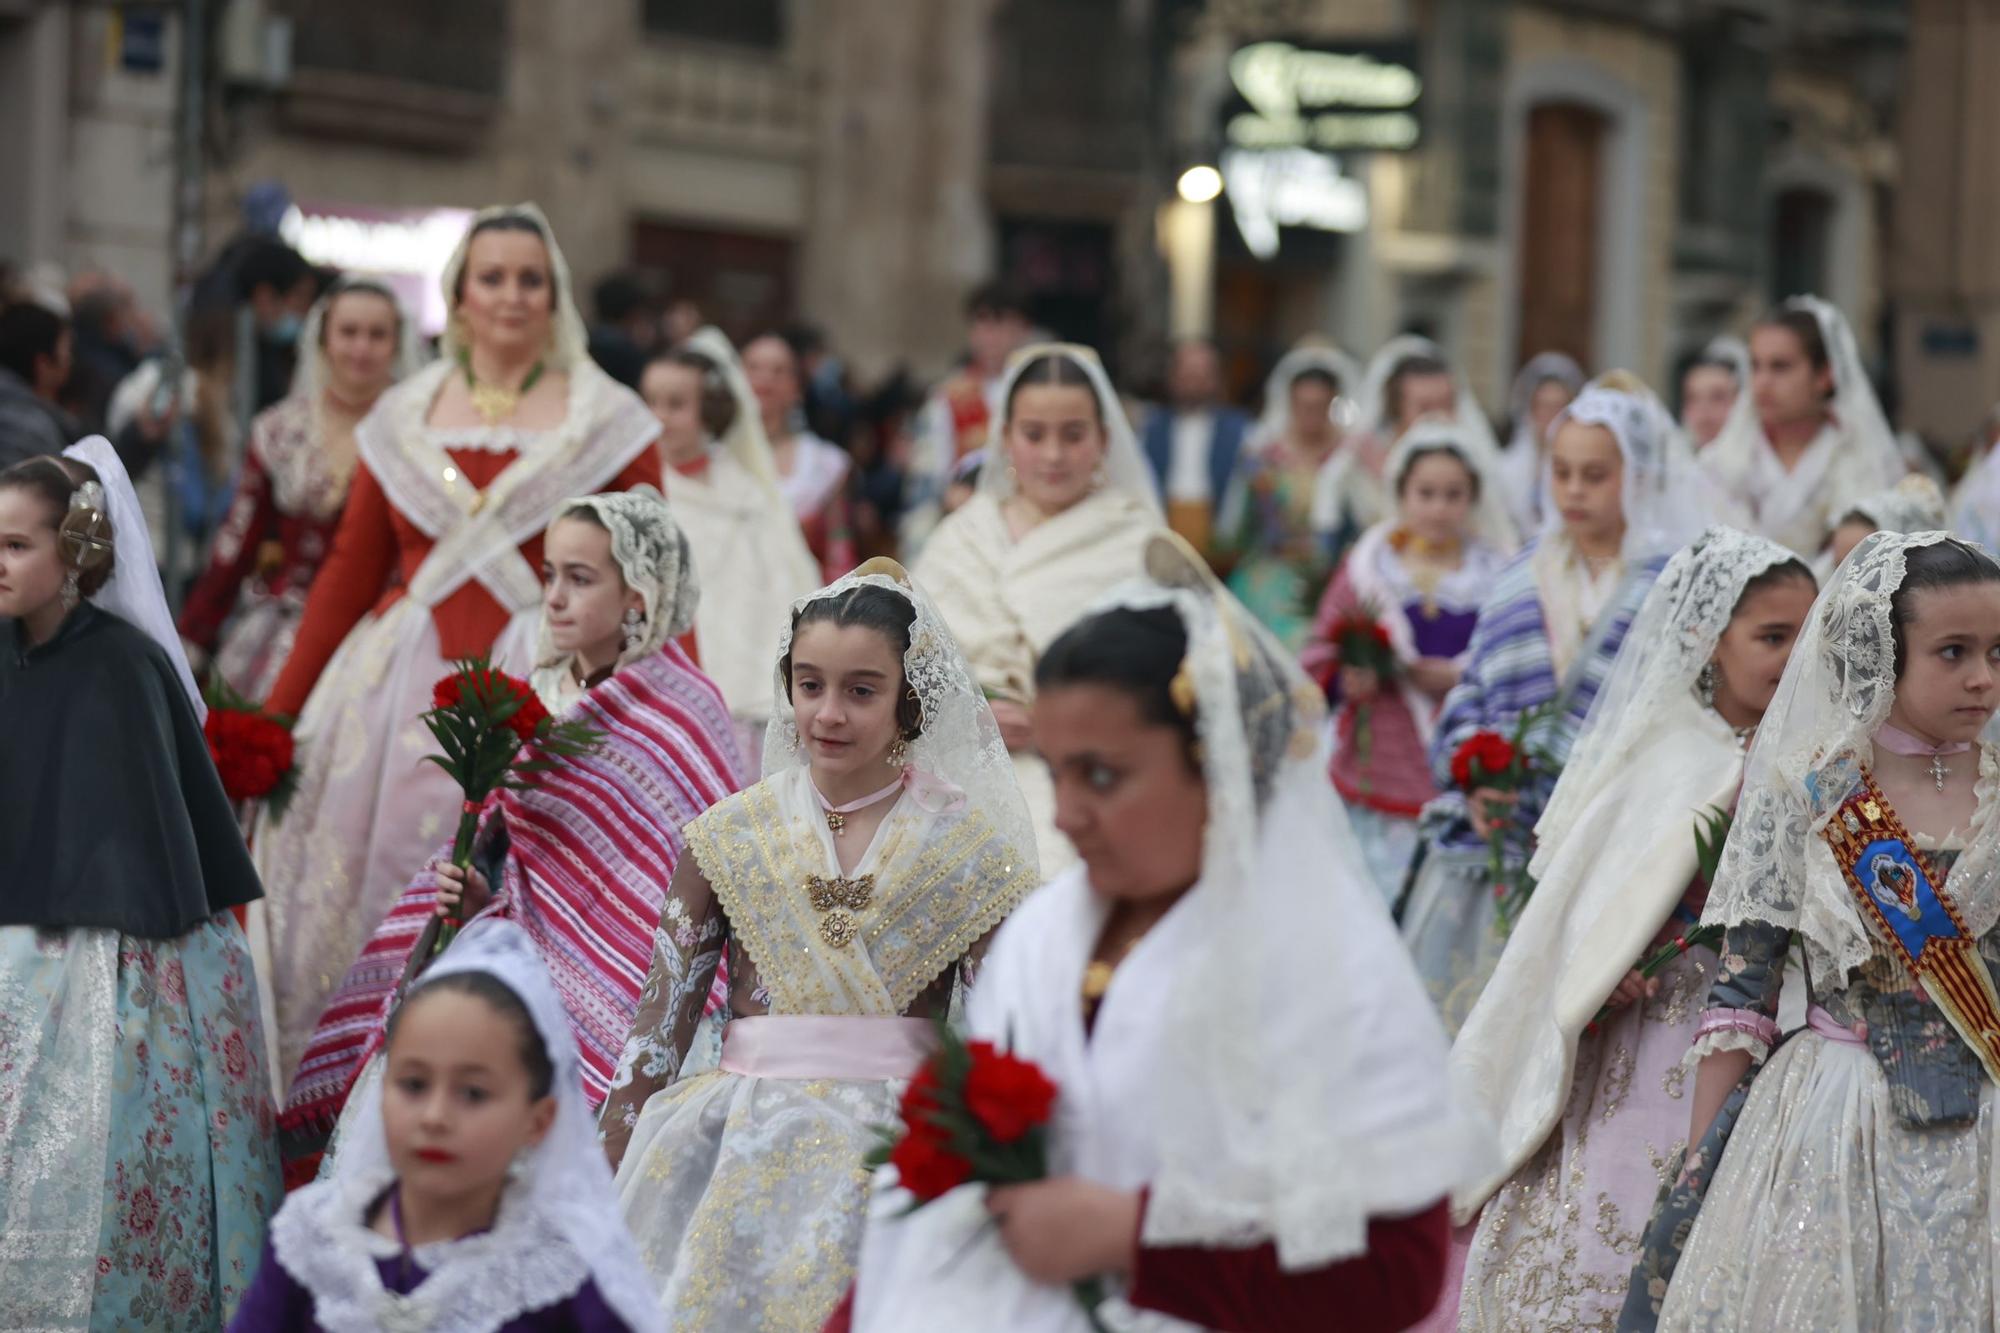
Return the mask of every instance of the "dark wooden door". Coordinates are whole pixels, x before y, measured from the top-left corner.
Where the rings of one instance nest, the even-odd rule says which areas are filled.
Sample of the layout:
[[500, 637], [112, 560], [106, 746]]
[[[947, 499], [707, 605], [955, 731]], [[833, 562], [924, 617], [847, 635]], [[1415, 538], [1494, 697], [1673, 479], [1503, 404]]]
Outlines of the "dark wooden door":
[[1561, 350], [1586, 365], [1592, 364], [1601, 221], [1601, 176], [1606, 117], [1587, 107], [1562, 103], [1536, 105], [1529, 114], [1518, 272], [1520, 276], [1520, 316], [1517, 365], [1542, 350]]

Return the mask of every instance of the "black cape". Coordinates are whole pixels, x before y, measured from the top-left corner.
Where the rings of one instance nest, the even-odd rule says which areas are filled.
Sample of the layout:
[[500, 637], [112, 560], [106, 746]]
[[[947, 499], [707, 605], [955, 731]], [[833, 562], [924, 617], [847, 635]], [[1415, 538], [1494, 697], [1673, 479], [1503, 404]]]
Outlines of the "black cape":
[[263, 896], [239, 827], [216, 773], [194, 708], [163, 649], [133, 625], [86, 602], [71, 613], [49, 643], [28, 649], [18, 621], [0, 618], [0, 925], [104, 928], [151, 940], [176, 938], [217, 913]]

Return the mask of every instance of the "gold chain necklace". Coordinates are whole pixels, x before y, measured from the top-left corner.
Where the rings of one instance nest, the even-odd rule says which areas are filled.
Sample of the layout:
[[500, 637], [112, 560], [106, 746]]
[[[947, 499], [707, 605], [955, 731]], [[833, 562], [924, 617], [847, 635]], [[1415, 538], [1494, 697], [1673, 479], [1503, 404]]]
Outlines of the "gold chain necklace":
[[518, 390], [511, 390], [500, 385], [480, 381], [474, 374], [469, 350], [461, 350], [459, 358], [468, 389], [471, 405], [489, 427], [496, 426], [515, 412], [524, 396], [531, 391], [544, 372], [545, 364], [538, 360], [530, 370]]

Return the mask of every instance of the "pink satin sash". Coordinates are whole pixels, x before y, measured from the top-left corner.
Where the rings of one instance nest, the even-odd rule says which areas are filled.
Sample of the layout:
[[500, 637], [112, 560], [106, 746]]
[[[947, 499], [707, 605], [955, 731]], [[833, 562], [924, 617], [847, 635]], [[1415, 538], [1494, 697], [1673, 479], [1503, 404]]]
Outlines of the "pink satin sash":
[[1829, 1011], [1817, 1004], [1809, 1004], [1807, 1015], [1807, 1026], [1826, 1039], [1845, 1044], [1865, 1047], [1867, 1042], [1864, 1034], [1838, 1022]]
[[934, 1027], [926, 1020], [897, 1017], [783, 1015], [734, 1018], [724, 1026], [721, 1070], [756, 1078], [808, 1080], [812, 1079], [881, 1080], [911, 1077], [935, 1047]]

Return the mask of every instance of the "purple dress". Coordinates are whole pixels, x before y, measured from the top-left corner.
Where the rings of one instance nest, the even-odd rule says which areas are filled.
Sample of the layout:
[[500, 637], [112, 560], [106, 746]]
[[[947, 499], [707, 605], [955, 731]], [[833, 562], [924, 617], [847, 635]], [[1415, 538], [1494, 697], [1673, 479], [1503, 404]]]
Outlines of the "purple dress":
[[[229, 1326], [230, 1333], [322, 1333], [314, 1317], [314, 1295], [279, 1264], [267, 1240], [258, 1273]], [[508, 1321], [497, 1333], [628, 1333], [628, 1326], [603, 1300], [593, 1282], [587, 1280], [573, 1295], [557, 1304]], [[411, 1261], [401, 1257], [376, 1260], [384, 1289], [402, 1296], [413, 1292], [427, 1275]]]

